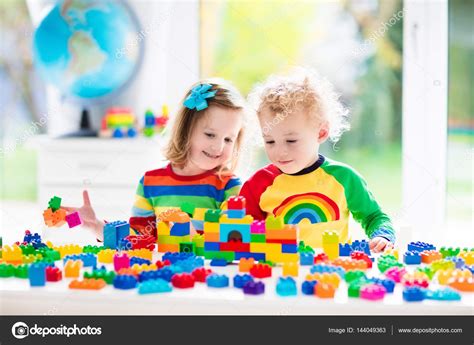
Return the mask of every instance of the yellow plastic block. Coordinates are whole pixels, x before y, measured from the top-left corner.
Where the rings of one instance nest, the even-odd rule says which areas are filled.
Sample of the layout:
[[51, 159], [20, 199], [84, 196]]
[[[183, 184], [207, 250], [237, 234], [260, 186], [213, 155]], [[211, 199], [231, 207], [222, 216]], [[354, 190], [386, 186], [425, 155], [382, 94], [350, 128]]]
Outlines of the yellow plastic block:
[[105, 249], [98, 252], [97, 257], [98, 262], [103, 263], [113, 263], [113, 256], [115, 255], [116, 251], [112, 249]]
[[340, 283], [340, 277], [337, 273], [333, 272], [334, 273], [319, 273], [309, 274], [306, 276], [306, 280], [309, 281], [316, 281], [319, 283], [324, 283], [329, 284], [333, 286], [337, 289]]
[[60, 253], [60, 257], [63, 258], [68, 255], [73, 255], [82, 253], [82, 248], [78, 245], [73, 244], [69, 244], [68, 245], [64, 245], [57, 247], [52, 247]]
[[266, 249], [265, 253], [270, 254], [274, 253], [275, 254], [281, 254], [282, 252], [282, 244], [278, 243], [266, 243]]
[[194, 210], [193, 219], [198, 220], [204, 221], [205, 212], [209, 209], [205, 208], [197, 208]]
[[204, 221], [204, 225], [203, 229], [204, 233], [219, 233], [220, 229], [220, 225], [219, 223], [205, 222]]
[[298, 254], [290, 253], [270, 253], [266, 255], [266, 259], [273, 262], [278, 263], [294, 262], [298, 262], [299, 259]]
[[80, 260], [68, 260], [65, 265], [64, 268], [64, 276], [67, 278], [78, 278], [80, 275], [80, 269], [82, 268], [83, 262]]
[[466, 265], [474, 265], [474, 251], [464, 251], [460, 253], [459, 256], [460, 257], [464, 260]]
[[160, 235], [170, 235], [170, 230], [169, 223], [162, 222], [158, 222], [157, 230], [157, 234]]
[[339, 257], [339, 236], [337, 232], [331, 231], [326, 231], [323, 233], [322, 240], [324, 254], [325, 252], [329, 259], [329, 260], [333, 260]]
[[252, 224], [253, 220], [254, 220], [252, 216], [250, 215], [246, 215], [244, 218], [240, 219], [229, 218], [225, 213], [224, 215], [222, 215], [219, 221], [220, 223], [231, 224], [248, 224], [248, 225]]
[[3, 246], [2, 256], [3, 260], [7, 262], [8, 263], [21, 263], [22, 261], [22, 253], [21, 248], [17, 245], [15, 244], [11, 246], [7, 245]]
[[154, 264], [149, 264], [151, 265], [145, 264], [140, 264], [142, 265], [136, 264], [134, 264], [131, 268], [137, 272], [138, 273], [142, 273], [140, 272], [146, 271], [157, 270], [157, 266]]
[[265, 253], [267, 252], [267, 248], [268, 244], [266, 243], [250, 243], [250, 252], [255, 253]]
[[152, 259], [152, 253], [150, 250], [145, 248], [140, 248], [142, 249], [136, 249], [127, 251], [127, 253], [129, 256], [130, 257], [137, 257], [149, 260], [151, 261]]
[[283, 276], [290, 276], [297, 277], [299, 272], [299, 265], [295, 262], [285, 262], [283, 265], [282, 270], [283, 272]]

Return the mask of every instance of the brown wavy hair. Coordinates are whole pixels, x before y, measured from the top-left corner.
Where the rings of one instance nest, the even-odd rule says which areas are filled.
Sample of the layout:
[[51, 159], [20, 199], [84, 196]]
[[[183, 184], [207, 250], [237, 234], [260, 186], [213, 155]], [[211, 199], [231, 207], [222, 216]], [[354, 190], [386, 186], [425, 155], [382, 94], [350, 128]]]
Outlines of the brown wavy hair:
[[[225, 80], [213, 78], [201, 81], [193, 85], [186, 94], [181, 103], [181, 107], [178, 112], [171, 130], [171, 136], [164, 153], [165, 157], [173, 164], [181, 168], [184, 167], [188, 160], [191, 146], [190, 139], [198, 121], [203, 118], [206, 114], [207, 109], [214, 106], [228, 109], [241, 110], [243, 117], [246, 111], [246, 102], [238, 90], [231, 84]], [[216, 91], [215, 97], [207, 98], [208, 108], [201, 111], [194, 109], [189, 109], [183, 105], [184, 101], [191, 93], [193, 88], [201, 84], [209, 84], [213, 87], [208, 91]], [[237, 165], [244, 132], [244, 127], [242, 127], [237, 136], [231, 161], [225, 166], [217, 166], [218, 176], [232, 174]]]

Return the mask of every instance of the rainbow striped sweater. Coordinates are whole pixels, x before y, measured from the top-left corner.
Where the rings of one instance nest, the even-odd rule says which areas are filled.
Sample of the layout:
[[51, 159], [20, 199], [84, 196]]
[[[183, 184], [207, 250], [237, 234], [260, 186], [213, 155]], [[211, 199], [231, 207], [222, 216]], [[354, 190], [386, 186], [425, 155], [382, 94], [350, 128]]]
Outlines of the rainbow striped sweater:
[[368, 189], [365, 181], [354, 169], [342, 163], [334, 161], [319, 155], [319, 159], [312, 165], [295, 174], [289, 175], [280, 171], [275, 165], [271, 164], [255, 173], [242, 187], [240, 194], [246, 198], [246, 211], [256, 219], [265, 219], [267, 215], [283, 216], [285, 224], [298, 224], [300, 230], [299, 239], [314, 247], [322, 247], [322, 233], [327, 230], [336, 230], [340, 236], [340, 242], [346, 242], [350, 239], [348, 231], [349, 218], [350, 214], [361, 224], [369, 238], [380, 236], [394, 242], [395, 236], [390, 218], [382, 210], [372, 194]]
[[222, 208], [226, 200], [233, 195], [237, 195], [241, 186], [241, 182], [239, 178], [234, 175], [219, 177], [216, 171], [209, 171], [198, 175], [188, 176], [181, 176], [173, 172], [170, 163], [166, 167], [146, 172], [141, 179], [137, 188], [135, 202], [132, 211], [132, 217], [155, 217], [167, 210], [180, 207], [184, 202], [188, 202], [192, 204], [196, 207], [194, 217], [198, 219], [203, 218], [205, 210]]

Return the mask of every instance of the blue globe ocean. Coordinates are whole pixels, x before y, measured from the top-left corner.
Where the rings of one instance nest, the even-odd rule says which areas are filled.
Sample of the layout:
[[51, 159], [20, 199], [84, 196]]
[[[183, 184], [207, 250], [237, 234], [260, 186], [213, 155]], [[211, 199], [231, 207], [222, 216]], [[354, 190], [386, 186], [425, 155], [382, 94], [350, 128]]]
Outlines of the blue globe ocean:
[[36, 67], [46, 81], [57, 87], [63, 95], [70, 96], [86, 100], [91, 100], [105, 96], [117, 90], [129, 81], [135, 71], [141, 51], [137, 39], [138, 25], [128, 7], [120, 1], [65, 0], [59, 1], [45, 17], [35, 31], [33, 43]]

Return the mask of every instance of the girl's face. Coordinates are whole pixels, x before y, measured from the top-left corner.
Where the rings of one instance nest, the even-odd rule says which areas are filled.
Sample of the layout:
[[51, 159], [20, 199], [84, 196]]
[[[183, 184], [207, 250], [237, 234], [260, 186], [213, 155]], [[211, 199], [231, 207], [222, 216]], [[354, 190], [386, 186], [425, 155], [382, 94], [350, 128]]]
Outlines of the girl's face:
[[217, 106], [210, 106], [207, 110], [205, 115], [197, 122], [190, 139], [191, 146], [189, 160], [185, 167], [187, 173], [197, 174], [214, 169], [219, 166], [227, 164], [232, 158], [236, 141], [239, 133], [243, 125], [243, 122], [241, 110], [228, 109]]
[[260, 114], [259, 119], [262, 129], [266, 152], [269, 160], [283, 172], [287, 174], [294, 174], [313, 164], [318, 159], [319, 147], [328, 137], [328, 130], [326, 125], [317, 125], [308, 119], [308, 115], [303, 109], [299, 109], [286, 116], [282, 115], [276, 115], [268, 109], [264, 109]]

